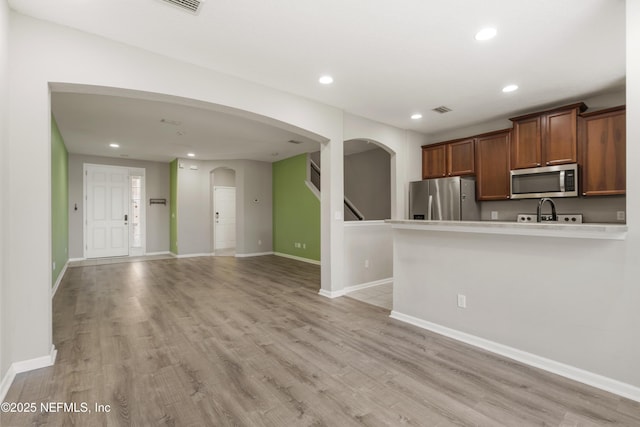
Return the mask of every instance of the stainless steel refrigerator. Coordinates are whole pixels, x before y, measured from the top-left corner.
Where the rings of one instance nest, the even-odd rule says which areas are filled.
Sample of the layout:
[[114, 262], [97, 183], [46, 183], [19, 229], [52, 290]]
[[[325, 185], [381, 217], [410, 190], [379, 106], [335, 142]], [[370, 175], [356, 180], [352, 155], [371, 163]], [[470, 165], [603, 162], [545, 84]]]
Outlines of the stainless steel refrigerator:
[[469, 177], [448, 177], [411, 182], [410, 189], [409, 219], [430, 220], [464, 220], [471, 221], [480, 220], [480, 207], [476, 200], [475, 193], [475, 178]]

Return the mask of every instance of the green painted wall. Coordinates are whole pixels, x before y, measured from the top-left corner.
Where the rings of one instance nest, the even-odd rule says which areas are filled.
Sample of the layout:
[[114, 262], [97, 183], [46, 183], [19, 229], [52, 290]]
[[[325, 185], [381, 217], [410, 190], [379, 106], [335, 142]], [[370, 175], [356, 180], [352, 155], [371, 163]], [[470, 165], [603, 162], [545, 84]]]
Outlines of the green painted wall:
[[178, 168], [178, 159], [176, 159], [170, 163], [170, 232], [170, 252], [177, 255], [178, 253], [177, 220], [177, 190]]
[[[320, 261], [320, 202], [317, 198], [305, 184], [307, 173], [307, 155], [305, 154], [273, 163], [273, 242], [274, 252], [283, 253], [313, 260]], [[305, 244], [307, 248], [295, 247], [296, 243]]]
[[52, 286], [54, 285], [68, 260], [68, 218], [69, 212], [68, 181], [68, 152], [55, 120], [52, 115], [51, 122], [51, 193], [52, 249], [52, 264], [53, 262]]

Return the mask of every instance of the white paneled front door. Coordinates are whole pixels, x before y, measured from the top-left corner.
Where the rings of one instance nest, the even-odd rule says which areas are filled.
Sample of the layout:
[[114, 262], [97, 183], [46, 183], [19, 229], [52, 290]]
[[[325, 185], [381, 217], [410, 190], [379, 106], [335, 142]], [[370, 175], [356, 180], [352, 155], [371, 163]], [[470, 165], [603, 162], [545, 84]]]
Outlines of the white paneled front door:
[[235, 248], [236, 244], [236, 191], [235, 187], [228, 187], [214, 186], [214, 193], [213, 197], [214, 203], [214, 250]]
[[129, 255], [129, 234], [128, 219], [129, 197], [129, 176], [128, 169], [120, 167], [84, 164], [85, 180], [85, 258], [124, 256]]

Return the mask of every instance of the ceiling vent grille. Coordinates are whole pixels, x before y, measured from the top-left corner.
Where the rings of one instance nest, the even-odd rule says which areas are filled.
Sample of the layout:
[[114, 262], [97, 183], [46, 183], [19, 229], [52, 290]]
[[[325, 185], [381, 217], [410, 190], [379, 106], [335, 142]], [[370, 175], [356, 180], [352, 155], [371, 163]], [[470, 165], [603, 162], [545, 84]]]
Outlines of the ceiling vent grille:
[[302, 144], [302, 141], [294, 140], [293, 139], [288, 141], [288, 142], [292, 144]]
[[439, 112], [437, 113], [443, 114], [452, 111], [451, 109], [445, 106], [440, 106], [435, 108], [431, 111]]
[[166, 3], [170, 4], [183, 10], [195, 15], [199, 14], [204, 0], [160, 0]]

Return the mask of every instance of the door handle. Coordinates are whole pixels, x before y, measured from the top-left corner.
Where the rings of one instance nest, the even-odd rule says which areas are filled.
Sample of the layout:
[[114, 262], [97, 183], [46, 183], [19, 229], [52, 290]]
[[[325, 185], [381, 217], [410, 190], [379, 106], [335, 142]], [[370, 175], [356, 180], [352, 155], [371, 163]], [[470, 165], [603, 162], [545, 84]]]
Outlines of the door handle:
[[125, 225], [127, 225], [128, 217], [127, 213], [126, 215], [125, 213], [124, 218]]

